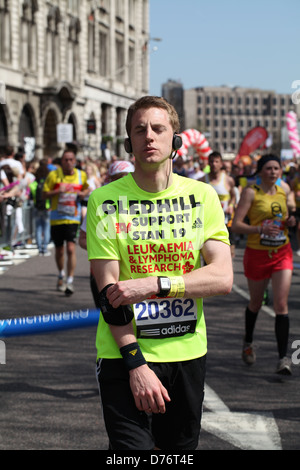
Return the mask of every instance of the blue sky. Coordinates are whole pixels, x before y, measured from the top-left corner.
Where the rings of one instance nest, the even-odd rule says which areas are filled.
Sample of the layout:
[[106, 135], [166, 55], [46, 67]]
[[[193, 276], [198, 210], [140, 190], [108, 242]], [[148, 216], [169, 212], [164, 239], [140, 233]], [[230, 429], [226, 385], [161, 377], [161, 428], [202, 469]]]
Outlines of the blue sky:
[[[273, 90], [279, 93], [293, 93], [292, 82], [300, 79], [300, 0], [154, 0], [150, 0], [150, 36], [161, 38], [160, 42], [150, 41], [150, 94], [161, 95], [161, 85], [169, 79], [179, 80], [185, 89], [201, 86], [215, 86], [228, 85]], [[153, 47], [159, 48], [154, 52]]]

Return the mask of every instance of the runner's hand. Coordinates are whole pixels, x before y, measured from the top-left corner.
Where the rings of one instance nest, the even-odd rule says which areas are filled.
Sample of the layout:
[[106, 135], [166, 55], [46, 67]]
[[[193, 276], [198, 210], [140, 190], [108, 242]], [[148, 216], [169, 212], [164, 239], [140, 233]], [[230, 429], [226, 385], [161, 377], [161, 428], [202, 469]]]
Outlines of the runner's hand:
[[133, 304], [144, 300], [158, 291], [158, 285], [156, 277], [149, 277], [147, 278], [142, 278], [123, 281], [119, 281], [112, 286], [108, 288], [106, 294], [109, 301], [111, 305], [115, 308], [119, 307], [121, 305]]
[[166, 409], [165, 402], [170, 402], [171, 400], [166, 389], [153, 371], [149, 367], [148, 365], [143, 365], [130, 371], [130, 385], [137, 408], [141, 411], [156, 413], [165, 413]]

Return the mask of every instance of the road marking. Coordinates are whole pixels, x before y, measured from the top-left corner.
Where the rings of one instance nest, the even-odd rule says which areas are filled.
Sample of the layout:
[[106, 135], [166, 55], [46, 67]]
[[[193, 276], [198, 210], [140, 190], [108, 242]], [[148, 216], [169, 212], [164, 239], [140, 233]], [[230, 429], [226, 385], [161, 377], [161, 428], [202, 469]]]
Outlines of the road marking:
[[[248, 293], [238, 286], [234, 284], [233, 285], [232, 290], [244, 298], [248, 300], [250, 299], [250, 297]], [[272, 309], [267, 306], [262, 306], [261, 309], [263, 311], [272, 317], [275, 317], [275, 313]]]
[[245, 450], [282, 450], [281, 440], [277, 425], [272, 412], [254, 413], [256, 412], [232, 412], [213, 390], [205, 383], [205, 391], [204, 406], [208, 411], [204, 410], [201, 425], [204, 430], [210, 433], [240, 449]]

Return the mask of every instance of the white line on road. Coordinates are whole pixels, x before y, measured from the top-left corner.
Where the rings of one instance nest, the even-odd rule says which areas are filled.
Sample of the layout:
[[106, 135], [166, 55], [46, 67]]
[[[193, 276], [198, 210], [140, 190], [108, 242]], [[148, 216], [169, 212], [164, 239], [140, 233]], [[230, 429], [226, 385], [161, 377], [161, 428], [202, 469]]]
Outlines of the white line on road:
[[228, 442], [239, 449], [246, 450], [282, 450], [280, 434], [275, 420], [271, 412], [256, 413], [252, 412], [232, 412], [213, 390], [206, 384], [205, 385], [204, 409], [202, 420], [202, 428], [206, 431]]
[[[233, 284], [232, 290], [244, 298], [248, 300], [250, 299], [249, 294], [237, 285]], [[262, 306], [261, 310], [263, 311], [272, 317], [275, 317], [275, 313], [272, 309], [267, 306]]]

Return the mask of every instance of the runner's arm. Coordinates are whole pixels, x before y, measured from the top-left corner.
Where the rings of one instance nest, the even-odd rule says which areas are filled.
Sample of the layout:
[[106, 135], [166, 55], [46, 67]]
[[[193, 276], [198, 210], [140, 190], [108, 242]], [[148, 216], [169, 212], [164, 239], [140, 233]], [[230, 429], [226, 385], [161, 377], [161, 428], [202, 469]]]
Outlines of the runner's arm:
[[[140, 411], [150, 411], [154, 413], [165, 413], [165, 401], [170, 401], [169, 394], [154, 372], [145, 364], [129, 371], [130, 383], [131, 390], [137, 407]], [[91, 268], [95, 278], [100, 292], [108, 283], [116, 284], [119, 277], [119, 262], [114, 260], [101, 260], [95, 259], [91, 261]], [[132, 322], [124, 326], [117, 326], [109, 325], [112, 334], [119, 348], [123, 347], [129, 344], [137, 342], [134, 332]], [[146, 291], [144, 286], [144, 291]], [[149, 277], [148, 284], [149, 286]]]
[[244, 220], [249, 210], [254, 199], [254, 192], [252, 188], [248, 187], [242, 191], [240, 200], [236, 209], [234, 217], [231, 228], [234, 233], [248, 234], [258, 233], [258, 226], [252, 226], [245, 222]]

